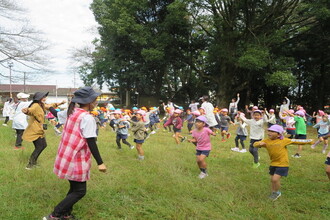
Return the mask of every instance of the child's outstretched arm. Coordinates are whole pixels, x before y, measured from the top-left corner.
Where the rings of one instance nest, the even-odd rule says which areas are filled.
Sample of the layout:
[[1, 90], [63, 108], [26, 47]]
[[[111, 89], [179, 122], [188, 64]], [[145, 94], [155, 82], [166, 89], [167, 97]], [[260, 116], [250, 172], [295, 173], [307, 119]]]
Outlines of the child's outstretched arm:
[[266, 144], [262, 139], [261, 141], [255, 142], [253, 145], [253, 147], [265, 147], [266, 145]]
[[290, 139], [291, 142], [289, 144], [299, 145], [303, 145], [312, 144], [315, 142], [314, 139]]
[[188, 142], [192, 143], [196, 146], [197, 145], [197, 141], [193, 136], [193, 138], [188, 140]]

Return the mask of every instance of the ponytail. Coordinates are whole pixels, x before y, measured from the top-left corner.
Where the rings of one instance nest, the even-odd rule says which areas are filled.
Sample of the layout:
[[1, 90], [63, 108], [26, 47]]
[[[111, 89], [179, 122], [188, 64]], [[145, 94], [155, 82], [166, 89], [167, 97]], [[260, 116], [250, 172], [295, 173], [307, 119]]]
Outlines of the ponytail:
[[75, 105], [76, 103], [71, 101], [68, 108], [67, 113], [67, 117], [68, 117], [72, 114], [75, 107]]

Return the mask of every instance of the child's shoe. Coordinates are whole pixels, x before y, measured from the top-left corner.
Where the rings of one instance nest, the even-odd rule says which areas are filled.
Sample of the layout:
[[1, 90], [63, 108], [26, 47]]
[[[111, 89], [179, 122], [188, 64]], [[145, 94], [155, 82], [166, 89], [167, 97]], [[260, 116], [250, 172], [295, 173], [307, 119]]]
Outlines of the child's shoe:
[[229, 139], [231, 136], [231, 134], [229, 133], [226, 134], [227, 139]]
[[269, 200], [270, 199], [273, 201], [277, 200], [281, 195], [281, 192], [277, 191], [279, 192], [271, 192], [273, 193], [269, 196]]
[[44, 219], [42, 220], [62, 220], [62, 218], [61, 217], [57, 217], [53, 216], [51, 214], [42, 218]]
[[65, 220], [80, 220], [77, 218], [72, 214], [68, 215], [64, 215], [62, 219]]
[[322, 150], [322, 154], [325, 154], [326, 152], [326, 150]]
[[156, 132], [157, 131], [153, 131], [149, 134], [155, 134]]
[[259, 161], [258, 163], [254, 163], [253, 166], [253, 168], [258, 168], [260, 165]]
[[135, 148], [136, 147], [132, 145], [132, 146], [129, 147], [131, 150]]
[[232, 151], [239, 152], [240, 151], [239, 148], [235, 147], [236, 148], [231, 148]]
[[301, 158], [301, 156], [297, 153], [294, 155], [291, 156], [294, 158]]
[[185, 141], [186, 139], [186, 137], [183, 137], [181, 140], [181, 142]]
[[223, 137], [222, 142], [226, 142], [226, 141]]
[[245, 153], [248, 151], [246, 149], [243, 149], [238, 152]]
[[201, 172], [198, 177], [199, 179], [203, 179], [208, 176], [208, 174], [203, 172]]

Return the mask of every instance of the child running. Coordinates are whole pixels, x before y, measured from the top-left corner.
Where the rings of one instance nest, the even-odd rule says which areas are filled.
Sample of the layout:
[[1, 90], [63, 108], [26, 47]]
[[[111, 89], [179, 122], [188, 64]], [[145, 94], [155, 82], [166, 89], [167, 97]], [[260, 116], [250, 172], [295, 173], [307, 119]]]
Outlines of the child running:
[[326, 114], [322, 116], [322, 120], [320, 122], [313, 126], [313, 127], [318, 129], [318, 139], [311, 147], [312, 149], [316, 149], [315, 148], [319, 143], [324, 142], [324, 147], [323, 145], [322, 153], [325, 154], [328, 146], [328, 138], [326, 137], [329, 133], [330, 127], [330, 122], [327, 114]]
[[198, 177], [201, 179], [203, 179], [208, 176], [207, 169], [207, 165], [205, 161], [206, 157], [208, 157], [210, 153], [211, 149], [210, 135], [216, 136], [214, 135], [216, 135], [212, 130], [207, 127], [207, 118], [204, 116], [198, 116], [195, 121], [195, 128], [192, 132], [192, 136], [193, 138], [189, 140], [188, 141], [195, 144], [196, 146], [196, 161], [199, 168], [201, 172]]
[[273, 202], [281, 196], [280, 187], [281, 186], [280, 181], [281, 177], [283, 176], [287, 177], [289, 168], [289, 163], [287, 145], [294, 144], [299, 144], [299, 145], [312, 143], [312, 139], [307, 140], [303, 140], [283, 138], [284, 130], [282, 126], [278, 125], [274, 125], [267, 129], [269, 130], [267, 131], [268, 138], [258, 142], [256, 142], [252, 145], [256, 148], [265, 147], [267, 150], [271, 161], [269, 169], [269, 173], [271, 176], [271, 188], [272, 192], [269, 197]]
[[[231, 119], [228, 115], [228, 109], [224, 108], [225, 109], [222, 109], [219, 115], [220, 121], [220, 129], [222, 138], [222, 142], [225, 142], [226, 140], [227, 139], [229, 139], [231, 135], [228, 131], [229, 127], [229, 124], [234, 124], [231, 120]], [[226, 139], [224, 138], [226, 137]]]
[[129, 143], [126, 139], [128, 138], [128, 129], [130, 125], [128, 121], [122, 118], [121, 117], [121, 111], [117, 110], [116, 109], [113, 113], [115, 118], [114, 123], [115, 123], [114, 126], [115, 126], [117, 135], [116, 136], [116, 140], [117, 148], [120, 150], [122, 150], [121, 144], [120, 141], [121, 141], [131, 149], [134, 149], [134, 146]]
[[247, 124], [250, 126], [250, 146], [249, 151], [252, 155], [254, 159], [253, 168], [258, 168], [260, 165], [259, 161], [258, 148], [254, 148], [253, 145], [254, 143], [263, 139], [264, 137], [264, 130], [263, 125], [264, 127], [264, 121], [262, 118], [262, 112], [259, 110], [254, 110], [252, 114], [253, 119], [246, 119], [244, 115], [240, 113], [239, 112], [239, 117]]
[[[246, 129], [247, 124], [241, 119], [239, 115], [237, 115], [235, 118], [235, 124], [238, 125], [236, 132], [235, 143], [235, 148], [231, 148], [232, 151], [243, 153], [246, 153], [247, 151], [245, 148], [244, 142], [246, 139], [248, 134], [247, 127]], [[240, 150], [238, 141], [240, 141], [241, 147], [242, 145], [242, 150]], [[242, 112], [240, 115], [245, 116], [244, 112], [243, 114]]]
[[[279, 117], [285, 122], [285, 126], [287, 134], [291, 136], [287, 137], [291, 139], [295, 136], [296, 132], [295, 123], [294, 117], [291, 116], [285, 113], [279, 112]], [[287, 110], [292, 114], [294, 113], [294, 111], [293, 109], [289, 109], [291, 110]]]
[[143, 160], [145, 159], [144, 152], [142, 148], [142, 143], [143, 145], [146, 135], [145, 137], [146, 128], [144, 122], [144, 118], [146, 114], [145, 111], [141, 110], [137, 110], [139, 111], [136, 111], [135, 116], [133, 116], [131, 120], [129, 120], [132, 124], [131, 132], [132, 131], [134, 135], [134, 142], [136, 143], [136, 147], [138, 154], [138, 160]]
[[177, 109], [174, 112], [174, 113], [167, 121], [164, 125], [164, 127], [166, 127], [170, 125], [173, 125], [174, 134], [173, 137], [175, 140], [177, 145], [179, 145], [180, 141], [179, 137], [180, 138], [182, 143], [186, 138], [181, 135], [181, 129], [183, 125], [183, 122], [181, 118], [180, 119], [181, 110]]

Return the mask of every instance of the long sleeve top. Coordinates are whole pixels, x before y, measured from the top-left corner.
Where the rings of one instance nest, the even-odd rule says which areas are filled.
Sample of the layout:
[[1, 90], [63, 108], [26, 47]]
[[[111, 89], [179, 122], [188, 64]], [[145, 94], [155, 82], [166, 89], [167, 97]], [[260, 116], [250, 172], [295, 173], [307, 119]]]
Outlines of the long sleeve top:
[[264, 137], [264, 121], [265, 120], [261, 119], [257, 121], [254, 119], [246, 119], [245, 116], [240, 115], [240, 117], [244, 122], [250, 126], [250, 139], [259, 140], [263, 139]]
[[183, 125], [183, 122], [181, 118], [179, 117], [177, 117], [171, 116], [166, 122], [164, 125], [165, 127], [171, 125], [172, 125], [177, 129], [181, 129]]
[[236, 102], [232, 102], [229, 104], [229, 108], [227, 109], [229, 109], [229, 113], [234, 114], [232, 113], [237, 113], [238, 108], [238, 104], [240, 100], [240, 98], [238, 95], [237, 100]]
[[132, 123], [131, 132], [132, 130], [135, 139], [140, 140], [144, 140], [145, 138], [145, 125], [143, 121], [136, 121], [138, 122], [130, 120], [129, 120], [130, 123]]
[[325, 134], [329, 133], [330, 121], [328, 121], [324, 122], [323, 120], [321, 121], [312, 127], [317, 128], [319, 128], [318, 133], [321, 134]]
[[266, 121], [269, 123], [274, 124], [276, 124], [276, 118], [275, 114], [271, 114], [267, 112], [269, 111], [265, 111], [265, 112], [267, 116], [268, 117]]
[[235, 118], [235, 124], [238, 125], [236, 132], [237, 135], [248, 136], [248, 132], [246, 126], [247, 128], [247, 124], [245, 122], [239, 121], [238, 122]]
[[287, 98], [286, 97], [287, 103], [286, 104], [282, 104], [280, 107], [280, 112], [284, 112], [285, 110], [289, 110], [290, 102], [291, 101]]

